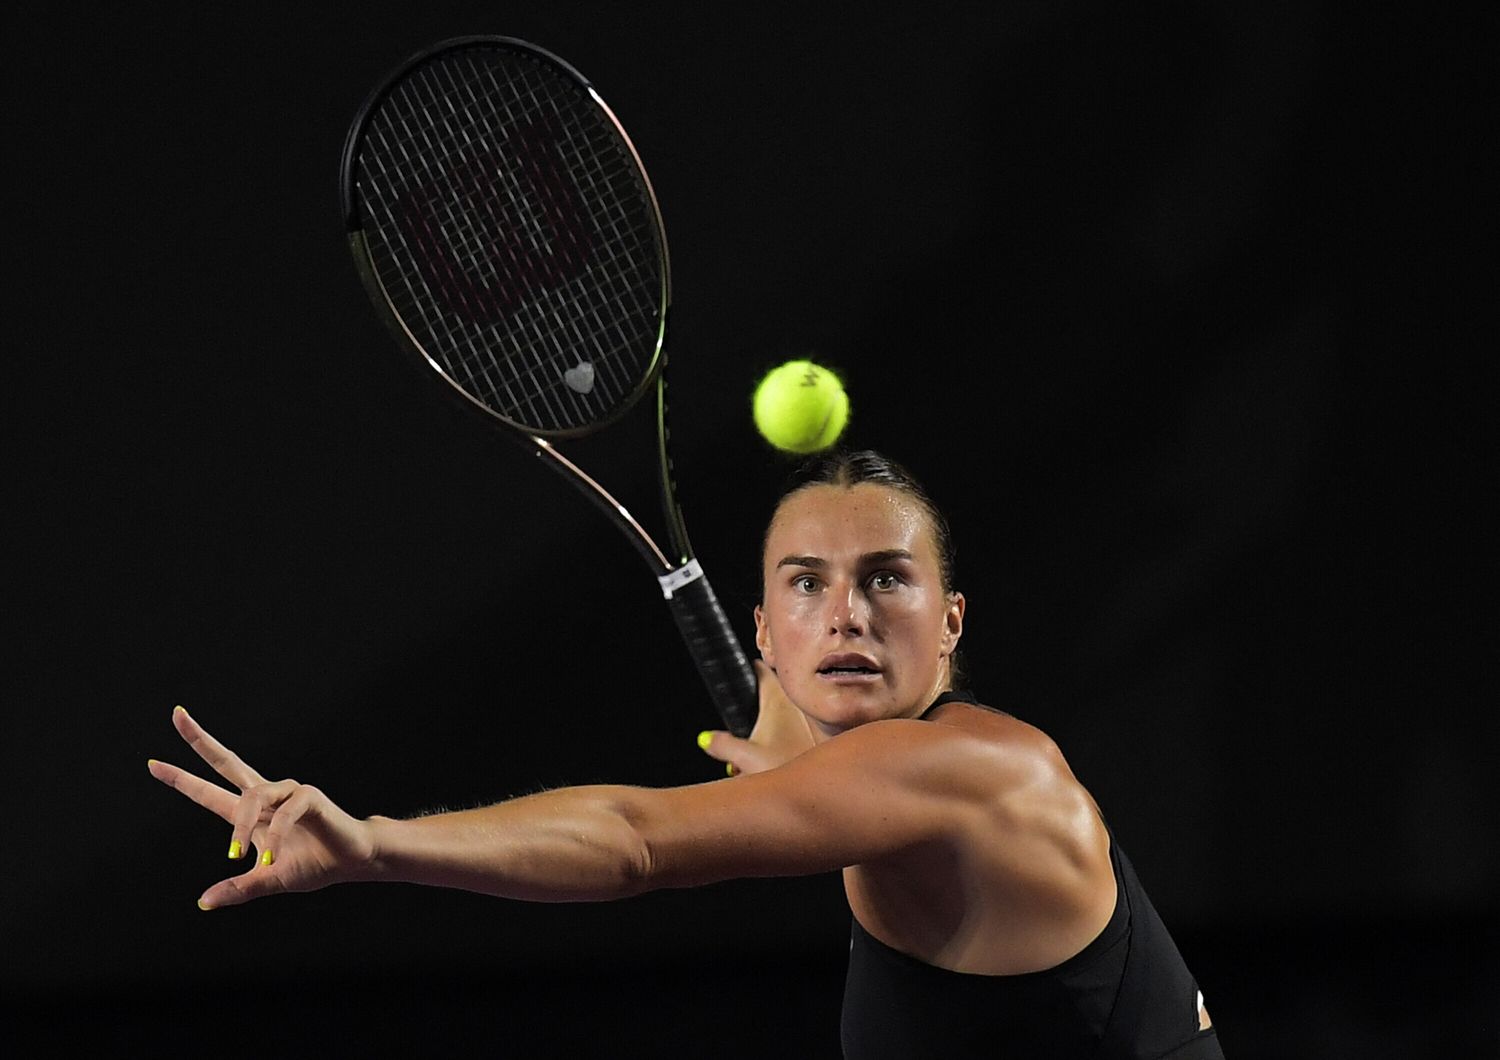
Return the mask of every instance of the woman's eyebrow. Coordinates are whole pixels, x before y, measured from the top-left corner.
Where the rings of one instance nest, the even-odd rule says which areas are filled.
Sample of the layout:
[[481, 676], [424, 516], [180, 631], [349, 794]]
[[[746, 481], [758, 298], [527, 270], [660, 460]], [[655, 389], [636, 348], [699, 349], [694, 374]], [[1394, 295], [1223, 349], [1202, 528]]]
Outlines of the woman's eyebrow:
[[818, 557], [808, 556], [789, 555], [782, 558], [777, 564], [778, 569], [783, 566], [798, 566], [819, 569], [827, 566], [826, 561]]
[[[861, 565], [870, 565], [904, 560], [909, 562], [914, 557], [909, 550], [899, 548], [880, 550], [863, 554], [860, 558]], [[782, 558], [776, 565], [778, 569], [783, 566], [796, 566], [814, 569], [822, 569], [828, 566], [827, 561], [819, 557], [808, 555], [789, 555]]]

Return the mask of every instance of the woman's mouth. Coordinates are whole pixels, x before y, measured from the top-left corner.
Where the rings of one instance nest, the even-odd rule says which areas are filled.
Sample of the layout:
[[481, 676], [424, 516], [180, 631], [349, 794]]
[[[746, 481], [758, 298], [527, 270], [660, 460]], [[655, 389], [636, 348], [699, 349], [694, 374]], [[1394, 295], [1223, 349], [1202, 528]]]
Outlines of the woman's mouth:
[[841, 653], [825, 657], [820, 663], [817, 670], [819, 677], [840, 683], [868, 681], [879, 678], [881, 671], [876, 661], [858, 653]]

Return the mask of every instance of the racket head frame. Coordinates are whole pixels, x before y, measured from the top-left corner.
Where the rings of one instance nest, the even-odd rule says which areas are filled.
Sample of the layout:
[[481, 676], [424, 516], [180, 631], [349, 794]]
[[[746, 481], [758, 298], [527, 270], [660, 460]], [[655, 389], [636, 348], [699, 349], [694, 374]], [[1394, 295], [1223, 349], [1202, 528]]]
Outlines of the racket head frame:
[[[341, 154], [339, 195], [341, 216], [359, 275], [379, 315], [402, 348], [441, 378], [450, 394], [459, 398], [461, 404], [532, 440], [575, 438], [601, 431], [625, 416], [655, 384], [660, 399], [663, 390], [659, 383], [666, 364], [666, 333], [671, 301], [670, 256], [659, 202], [641, 156], [617, 116], [581, 71], [551, 51], [519, 38], [493, 35], [470, 35], [442, 40], [411, 55], [389, 71], [362, 102], [347, 133]], [[358, 192], [359, 153], [374, 115], [392, 92], [416, 71], [450, 52], [481, 48], [511, 50], [548, 65], [573, 83], [606, 118], [638, 178], [659, 263], [661, 284], [651, 353], [632, 389], [603, 416], [574, 427], [548, 427], [522, 423], [502, 413], [461, 385], [434, 354], [427, 349], [399, 313], [374, 264]], [[675, 537], [681, 517], [670, 519]]]

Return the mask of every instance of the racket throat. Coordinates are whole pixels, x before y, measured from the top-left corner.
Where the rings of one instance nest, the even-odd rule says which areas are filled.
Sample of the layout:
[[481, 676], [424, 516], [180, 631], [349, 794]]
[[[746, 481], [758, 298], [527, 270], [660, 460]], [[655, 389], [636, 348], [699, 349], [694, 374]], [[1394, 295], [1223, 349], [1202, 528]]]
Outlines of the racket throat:
[[679, 564], [686, 564], [694, 555], [677, 498], [675, 478], [669, 450], [670, 432], [667, 415], [667, 400], [665, 372], [665, 351], [662, 352], [663, 361], [657, 377], [657, 427], [659, 490], [663, 514], [672, 546]]
[[675, 567], [626, 508], [594, 479], [544, 439], [532, 435], [531, 440], [539, 457], [562, 476], [620, 529], [648, 563], [667, 573]]

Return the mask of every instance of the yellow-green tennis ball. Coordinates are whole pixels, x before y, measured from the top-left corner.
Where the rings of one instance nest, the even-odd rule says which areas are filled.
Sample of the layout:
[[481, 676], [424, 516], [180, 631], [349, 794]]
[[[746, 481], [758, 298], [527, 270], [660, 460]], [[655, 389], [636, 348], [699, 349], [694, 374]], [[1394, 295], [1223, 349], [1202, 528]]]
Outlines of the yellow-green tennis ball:
[[849, 413], [849, 402], [840, 380], [830, 371], [807, 360], [792, 360], [774, 369], [761, 380], [753, 395], [753, 417], [758, 430], [774, 447], [789, 452], [803, 454], [819, 451], [834, 444], [846, 426]]

